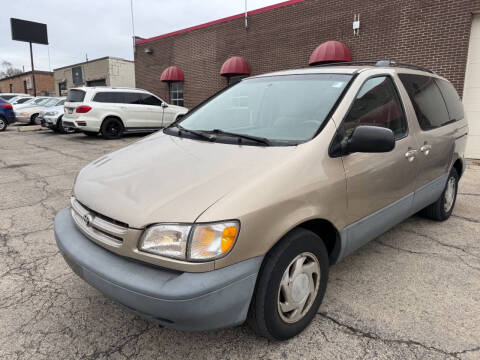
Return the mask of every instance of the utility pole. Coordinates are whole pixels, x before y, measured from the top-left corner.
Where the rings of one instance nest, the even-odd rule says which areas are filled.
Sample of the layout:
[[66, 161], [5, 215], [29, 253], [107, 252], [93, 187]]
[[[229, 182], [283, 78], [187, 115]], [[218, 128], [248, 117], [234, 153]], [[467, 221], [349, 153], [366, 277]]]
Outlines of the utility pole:
[[35, 97], [37, 96], [36, 91], [36, 87], [34, 71], [33, 53], [32, 46], [32, 42], [29, 42], [30, 50], [31, 63], [32, 75], [33, 90], [33, 94]]
[[133, 49], [134, 59], [135, 57], [135, 47], [136, 43], [135, 38], [134, 18], [133, 7], [133, 0], [130, 0], [131, 9], [131, 13], [132, 29], [132, 33]]

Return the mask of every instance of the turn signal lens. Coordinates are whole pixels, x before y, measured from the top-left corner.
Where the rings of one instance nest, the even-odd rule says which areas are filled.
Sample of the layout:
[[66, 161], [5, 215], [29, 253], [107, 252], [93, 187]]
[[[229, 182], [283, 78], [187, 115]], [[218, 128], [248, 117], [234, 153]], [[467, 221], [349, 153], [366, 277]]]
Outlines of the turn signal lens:
[[229, 252], [233, 247], [238, 236], [239, 227], [239, 223], [235, 221], [228, 221], [230, 222], [199, 225], [195, 226], [190, 246], [189, 259], [196, 260], [212, 260], [223, 256]]

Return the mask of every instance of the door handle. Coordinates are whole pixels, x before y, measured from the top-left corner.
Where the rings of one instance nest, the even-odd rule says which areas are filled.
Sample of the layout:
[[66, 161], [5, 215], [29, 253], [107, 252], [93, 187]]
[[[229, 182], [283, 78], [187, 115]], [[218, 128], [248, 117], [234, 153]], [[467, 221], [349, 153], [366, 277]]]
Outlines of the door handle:
[[431, 145], [427, 144], [426, 144], [421, 147], [420, 146], [420, 151], [422, 151], [426, 156], [429, 155], [430, 151], [432, 147]]
[[405, 156], [408, 160], [410, 162], [414, 161], [415, 158], [418, 151], [415, 149], [409, 149], [405, 154]]

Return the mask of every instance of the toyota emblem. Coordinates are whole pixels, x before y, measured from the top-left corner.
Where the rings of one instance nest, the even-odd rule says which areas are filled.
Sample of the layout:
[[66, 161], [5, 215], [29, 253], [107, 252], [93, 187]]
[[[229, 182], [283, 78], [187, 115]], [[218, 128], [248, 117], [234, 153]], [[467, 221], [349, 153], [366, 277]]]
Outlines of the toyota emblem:
[[86, 226], [90, 226], [91, 222], [92, 224], [93, 218], [90, 214], [85, 214], [83, 217], [84, 222], [85, 220]]

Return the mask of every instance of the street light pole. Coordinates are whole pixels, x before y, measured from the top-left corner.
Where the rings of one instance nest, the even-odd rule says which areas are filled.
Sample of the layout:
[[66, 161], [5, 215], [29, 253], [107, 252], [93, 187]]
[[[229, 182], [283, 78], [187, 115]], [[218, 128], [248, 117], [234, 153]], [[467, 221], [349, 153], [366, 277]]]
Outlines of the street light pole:
[[35, 97], [37, 96], [36, 91], [36, 87], [34, 71], [33, 53], [32, 46], [32, 42], [29, 42], [30, 50], [31, 63], [32, 75], [33, 90], [33, 94]]

